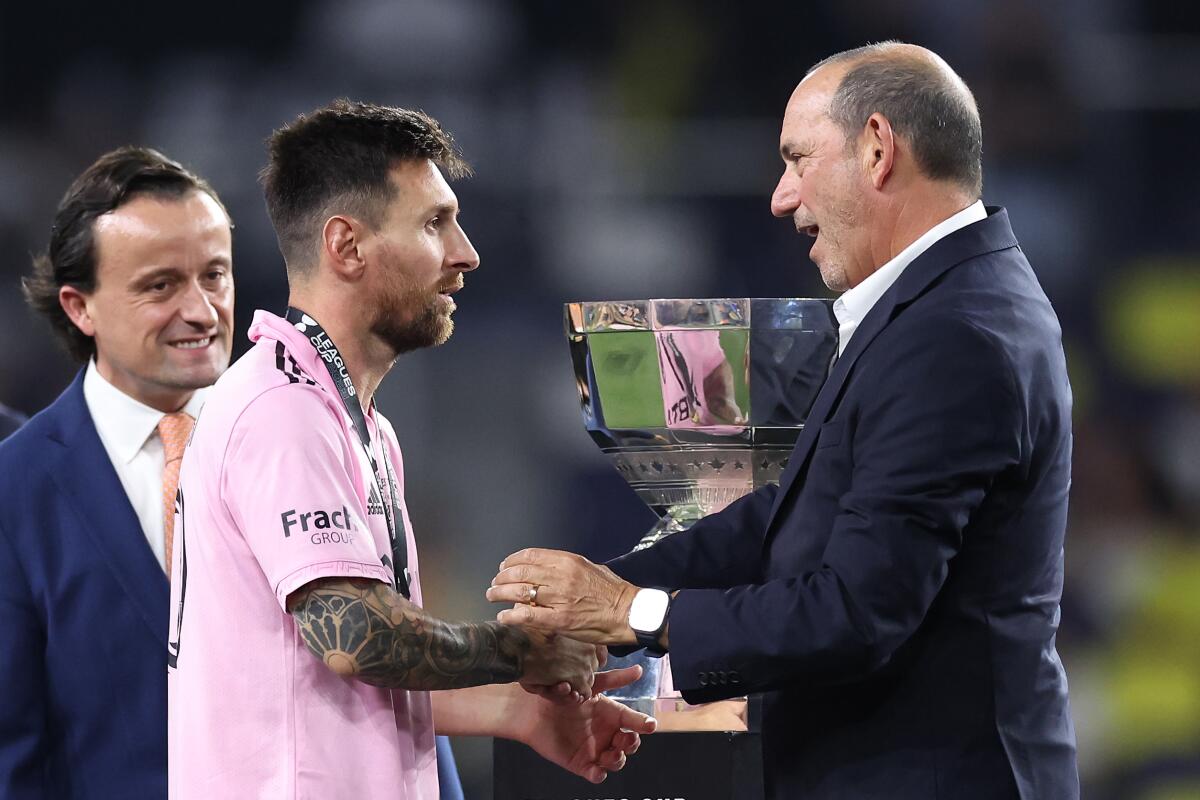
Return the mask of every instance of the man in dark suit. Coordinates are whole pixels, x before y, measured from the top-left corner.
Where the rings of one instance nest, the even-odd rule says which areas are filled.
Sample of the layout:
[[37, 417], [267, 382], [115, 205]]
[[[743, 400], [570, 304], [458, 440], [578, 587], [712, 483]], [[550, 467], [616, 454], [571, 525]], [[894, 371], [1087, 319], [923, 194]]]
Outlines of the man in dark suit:
[[1056, 317], [1011, 231], [1006, 211], [981, 205], [981, 129], [974, 99], [961, 79], [934, 53], [909, 45], [885, 43], [839, 54], [816, 65], [794, 91], [784, 116], [780, 152], [786, 165], [772, 200], [772, 211], [814, 238], [811, 255], [828, 287], [838, 292], [839, 357], [814, 404], [780, 484], [756, 491], [676, 536], [599, 568], [578, 556], [535, 548], [507, 558], [488, 597], [518, 604], [499, 619], [542, 625], [590, 641], [670, 650], [673, 683], [691, 703], [763, 692], [762, 738], [768, 796], [775, 798], [935, 798], [1071, 800], [1080, 793], [1065, 674], [1056, 650], [1071, 453], [1070, 391]]

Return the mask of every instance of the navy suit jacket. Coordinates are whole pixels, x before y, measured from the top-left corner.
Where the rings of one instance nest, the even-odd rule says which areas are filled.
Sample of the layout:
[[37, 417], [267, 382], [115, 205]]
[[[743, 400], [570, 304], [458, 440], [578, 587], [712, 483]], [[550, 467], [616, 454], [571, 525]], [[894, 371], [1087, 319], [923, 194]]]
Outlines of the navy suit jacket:
[[911, 263], [863, 320], [822, 388], [778, 487], [763, 488], [681, 533], [610, 563], [616, 572], [641, 587], [682, 588], [670, 611], [669, 641], [674, 684], [691, 703], [763, 692], [762, 736], [769, 797], [825, 800], [872, 799], [1075, 800], [1079, 789], [1065, 675], [1056, 651], [1071, 454], [1071, 398], [1057, 319], [1011, 231], [1006, 211], [990, 208], [988, 217], [940, 240]]
[[31, 798], [161, 798], [166, 796], [166, 655], [168, 579], [154, 556], [96, 430], [84, 399], [81, 372], [67, 390], [51, 405], [0, 445], [0, 677], [0, 796], [8, 800]]

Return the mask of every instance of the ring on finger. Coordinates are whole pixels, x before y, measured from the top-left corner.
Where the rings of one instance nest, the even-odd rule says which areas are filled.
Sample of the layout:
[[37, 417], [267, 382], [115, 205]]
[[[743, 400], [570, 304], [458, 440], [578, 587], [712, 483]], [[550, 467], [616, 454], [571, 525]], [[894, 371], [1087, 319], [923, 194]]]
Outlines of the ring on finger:
[[537, 599], [538, 591], [539, 587], [531, 585], [528, 590], [528, 599], [530, 604], [536, 606], [537, 604]]

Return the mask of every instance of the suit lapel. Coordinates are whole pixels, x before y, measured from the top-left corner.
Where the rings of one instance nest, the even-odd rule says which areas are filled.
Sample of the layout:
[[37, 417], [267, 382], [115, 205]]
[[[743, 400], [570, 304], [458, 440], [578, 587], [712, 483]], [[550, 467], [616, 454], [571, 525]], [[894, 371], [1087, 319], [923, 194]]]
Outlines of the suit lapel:
[[777, 494], [768, 521], [768, 532], [785, 498], [795, 486], [797, 476], [802, 473], [812, 452], [822, 425], [828, 420], [854, 364], [870, 343], [883, 329], [891, 318], [895, 303], [895, 285], [879, 299], [856, 330], [845, 351], [838, 359], [818, 394], [806, 419], [804, 427], [796, 442], [787, 467], [781, 475], [780, 490]]
[[139, 521], [99, 437], [83, 396], [81, 372], [56, 405], [60, 407], [59, 426], [48, 435], [57, 451], [50, 458], [55, 482], [78, 517], [82, 534], [90, 539], [107, 563], [113, 574], [155, 636], [166, 646], [169, 600], [168, 580], [147, 542]]
[[1011, 230], [1006, 210], [1002, 208], [989, 208], [987, 218], [952, 233], [936, 242], [910, 264], [870, 310], [853, 335], [845, 351], [838, 360], [818, 394], [780, 480], [780, 487], [768, 518], [766, 542], [770, 540], [774, 520], [786, 497], [792, 492], [806, 468], [821, 427], [830, 417], [858, 358], [895, 317], [914, 299], [924, 293], [948, 270], [968, 259], [985, 253], [1017, 246], [1017, 241]]

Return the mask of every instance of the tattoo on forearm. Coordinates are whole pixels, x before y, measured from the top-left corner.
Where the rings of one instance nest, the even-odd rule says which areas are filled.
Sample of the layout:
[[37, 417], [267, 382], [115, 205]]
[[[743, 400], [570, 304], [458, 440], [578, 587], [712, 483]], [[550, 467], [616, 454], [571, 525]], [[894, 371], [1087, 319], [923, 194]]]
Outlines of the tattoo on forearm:
[[337, 671], [378, 687], [435, 690], [514, 681], [521, 677], [524, 659], [532, 646], [529, 637], [521, 628], [495, 623], [449, 623], [431, 617], [397, 595], [390, 587], [376, 581], [347, 582], [337, 585], [319, 585], [299, 595], [291, 611], [310, 650]]

